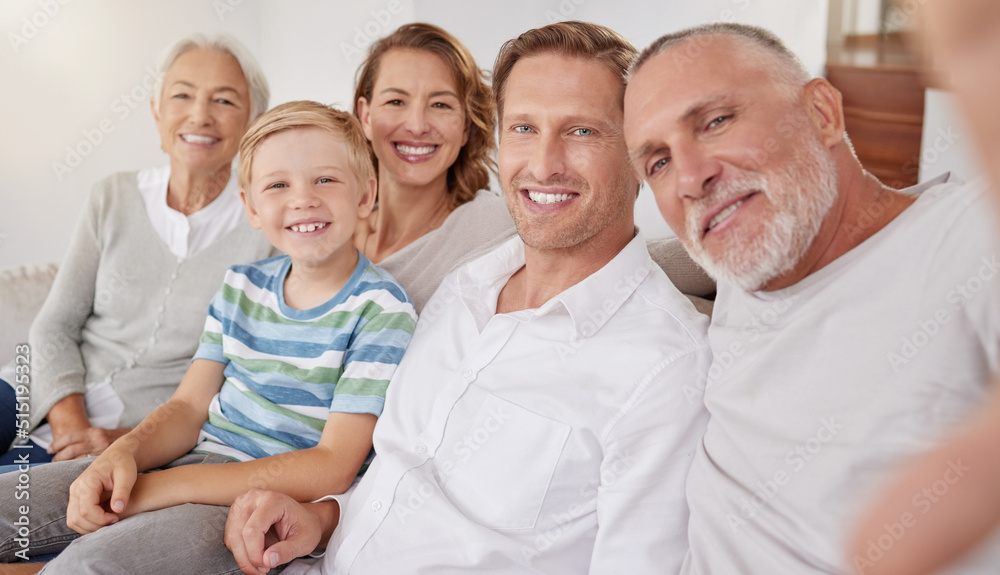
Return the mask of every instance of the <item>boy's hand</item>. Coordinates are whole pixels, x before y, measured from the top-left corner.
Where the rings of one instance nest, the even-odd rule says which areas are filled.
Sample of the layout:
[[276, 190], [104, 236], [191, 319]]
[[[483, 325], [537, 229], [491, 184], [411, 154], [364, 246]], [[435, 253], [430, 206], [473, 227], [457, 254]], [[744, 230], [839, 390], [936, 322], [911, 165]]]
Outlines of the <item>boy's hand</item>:
[[70, 486], [67, 514], [67, 526], [82, 534], [87, 534], [107, 525], [115, 523], [121, 518], [118, 514], [125, 510], [128, 503], [131, 490], [137, 478], [137, 470], [134, 458], [125, 449], [108, 449], [92, 463]]
[[[313, 552], [320, 544], [327, 531], [331, 532], [339, 516], [339, 505], [334, 501], [317, 504], [301, 504], [286, 495], [272, 491], [252, 489], [237, 498], [230, 509], [225, 529], [224, 540], [243, 572], [248, 575], [260, 575], [277, 566]], [[327, 511], [314, 515], [313, 511]], [[328, 524], [329, 530], [324, 529], [324, 523]]]

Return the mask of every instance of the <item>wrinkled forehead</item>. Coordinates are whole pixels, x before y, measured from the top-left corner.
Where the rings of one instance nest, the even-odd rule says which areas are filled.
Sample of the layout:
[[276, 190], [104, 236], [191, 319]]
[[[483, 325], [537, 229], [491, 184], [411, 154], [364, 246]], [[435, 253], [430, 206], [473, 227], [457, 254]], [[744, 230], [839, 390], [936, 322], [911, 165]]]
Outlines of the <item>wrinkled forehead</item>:
[[625, 96], [625, 120], [626, 136], [632, 138], [640, 127], [654, 117], [660, 122], [680, 123], [700, 106], [728, 101], [768, 99], [781, 91], [774, 73], [774, 59], [765, 50], [742, 40], [722, 35], [704, 35], [687, 39], [646, 60], [630, 79]]

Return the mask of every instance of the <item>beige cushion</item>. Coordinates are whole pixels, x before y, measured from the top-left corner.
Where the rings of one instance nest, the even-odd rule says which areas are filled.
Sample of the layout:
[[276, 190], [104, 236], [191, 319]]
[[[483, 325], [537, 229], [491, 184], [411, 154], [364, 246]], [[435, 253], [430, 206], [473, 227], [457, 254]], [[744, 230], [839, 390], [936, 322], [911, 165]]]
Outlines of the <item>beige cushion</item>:
[[27, 342], [31, 323], [44, 301], [50, 289], [57, 270], [55, 263], [42, 266], [24, 266], [0, 270], [0, 365], [5, 365], [14, 358], [16, 345]]

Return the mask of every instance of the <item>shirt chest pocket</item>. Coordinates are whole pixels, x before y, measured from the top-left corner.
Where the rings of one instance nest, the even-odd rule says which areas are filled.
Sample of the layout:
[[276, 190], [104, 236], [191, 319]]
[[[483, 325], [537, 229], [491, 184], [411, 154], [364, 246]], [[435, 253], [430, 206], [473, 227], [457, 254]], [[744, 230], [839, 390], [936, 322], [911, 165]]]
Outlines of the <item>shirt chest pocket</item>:
[[537, 414], [491, 394], [487, 397], [471, 425], [457, 441], [441, 446], [444, 451], [437, 460], [446, 462], [437, 469], [443, 493], [469, 518], [486, 527], [497, 529], [526, 529], [534, 526], [553, 475], [570, 432], [570, 426]]

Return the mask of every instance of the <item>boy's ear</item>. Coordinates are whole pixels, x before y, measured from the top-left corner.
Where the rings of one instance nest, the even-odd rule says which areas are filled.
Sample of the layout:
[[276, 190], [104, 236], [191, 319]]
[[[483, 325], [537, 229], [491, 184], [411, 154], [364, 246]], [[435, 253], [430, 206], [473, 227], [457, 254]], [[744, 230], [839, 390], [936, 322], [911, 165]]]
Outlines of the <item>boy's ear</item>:
[[372, 134], [370, 122], [370, 107], [366, 98], [362, 96], [358, 99], [356, 107], [361, 125], [366, 138], [370, 141], [372, 140]]
[[261, 224], [259, 215], [257, 211], [250, 201], [247, 193], [243, 188], [239, 188], [239, 195], [244, 207], [247, 218], [251, 226], [256, 229], [261, 229]]
[[377, 178], [370, 178], [367, 182], [359, 201], [357, 214], [359, 219], [365, 219], [371, 214], [377, 195]]

